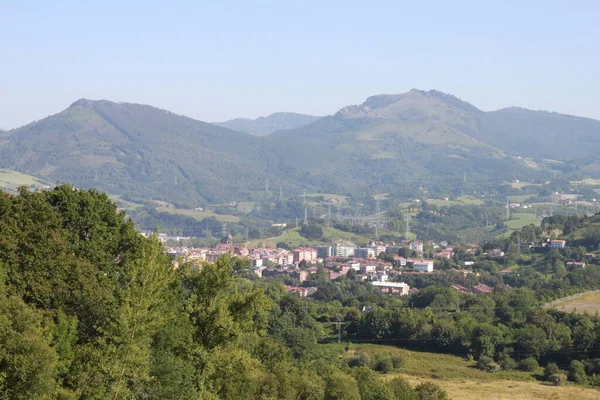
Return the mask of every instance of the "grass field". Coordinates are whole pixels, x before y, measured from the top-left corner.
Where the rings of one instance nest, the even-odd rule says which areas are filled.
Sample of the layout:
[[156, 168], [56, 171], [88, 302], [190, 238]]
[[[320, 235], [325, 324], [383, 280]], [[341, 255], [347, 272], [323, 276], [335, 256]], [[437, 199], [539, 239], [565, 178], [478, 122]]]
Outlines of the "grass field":
[[517, 189], [521, 189], [528, 186], [541, 186], [541, 184], [535, 184], [527, 182], [511, 182], [510, 184], [513, 188]]
[[464, 205], [481, 205], [485, 202], [473, 196], [464, 195], [459, 197], [455, 200], [431, 199], [427, 199], [427, 203], [435, 205], [439, 207], [441, 206]]
[[527, 225], [532, 224], [539, 226], [541, 223], [541, 219], [536, 217], [534, 213], [513, 213], [510, 220], [506, 221], [505, 224], [507, 227], [514, 230], [519, 229]]
[[253, 240], [249, 242], [249, 246], [257, 246], [261, 244], [266, 247], [274, 247], [279, 242], [283, 242], [292, 247], [311, 246], [336, 243], [343, 245], [359, 245], [366, 244], [369, 240], [369, 238], [352, 233], [339, 230], [331, 227], [323, 228], [323, 240], [310, 240], [305, 238], [300, 235], [297, 229], [291, 229], [287, 230], [280, 236], [262, 239]]
[[591, 314], [593, 314], [600, 311], [600, 292], [595, 292], [571, 299], [554, 305], [554, 307], [562, 311], [570, 312], [574, 310], [578, 313], [582, 313], [586, 311]]
[[526, 194], [524, 195], [519, 195], [507, 196], [507, 199], [512, 202], [516, 202], [521, 203], [526, 201], [530, 198], [534, 196], [533, 194]]
[[600, 186], [600, 179], [583, 179], [585, 180], [578, 181], [574, 181], [570, 182], [573, 184], [582, 185], [596, 186]]
[[239, 217], [231, 215], [222, 215], [214, 213], [210, 211], [200, 211], [181, 209], [174, 208], [161, 206], [162, 207], [157, 207], [157, 211], [164, 212], [174, 214], [178, 214], [188, 216], [200, 220], [210, 217], [214, 217], [218, 220], [224, 222], [237, 222], [241, 219]]
[[36, 178], [28, 175], [13, 171], [4, 169], [0, 169], [0, 187], [11, 191], [16, 189], [21, 186], [39, 185], [43, 185], [44, 183]]
[[125, 200], [120, 197], [122, 196], [116, 195], [109, 195], [110, 199], [117, 204], [117, 207], [121, 208], [127, 211], [132, 211], [137, 209], [141, 207], [143, 207], [143, 205]]
[[[584, 399], [600, 399], [600, 391], [573, 385], [558, 387], [552, 386], [545, 382], [537, 381], [532, 373], [516, 371], [502, 371], [495, 373], [487, 373], [475, 368], [476, 361], [468, 361], [459, 357], [441, 354], [410, 351], [389, 346], [360, 344], [350, 344], [350, 351], [342, 357], [349, 357], [353, 352], [360, 350], [371, 354], [380, 353], [400, 354], [406, 362], [397, 373], [386, 375], [384, 379], [391, 379], [396, 376], [400, 376], [408, 380], [413, 386], [426, 381], [431, 381], [443, 387], [448, 393], [450, 399], [470, 400], [491, 399], [507, 400], [544, 399]], [[542, 373], [541, 367], [536, 373]]]

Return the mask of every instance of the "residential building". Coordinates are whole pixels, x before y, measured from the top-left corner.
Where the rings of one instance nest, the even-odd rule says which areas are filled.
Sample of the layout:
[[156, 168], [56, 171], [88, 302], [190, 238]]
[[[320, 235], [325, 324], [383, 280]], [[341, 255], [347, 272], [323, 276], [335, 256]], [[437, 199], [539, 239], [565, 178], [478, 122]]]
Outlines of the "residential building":
[[474, 294], [491, 294], [493, 291], [494, 290], [490, 287], [484, 284], [479, 284], [475, 286], [473, 286], [472, 290]]
[[293, 251], [293, 260], [296, 264], [302, 261], [311, 262], [315, 261], [317, 258], [317, 251], [311, 248], [298, 248]]
[[455, 284], [450, 287], [455, 290], [455, 291], [459, 293], [468, 294], [470, 293], [468, 289], [463, 286], [458, 284]]
[[375, 250], [374, 248], [370, 247], [365, 247], [363, 248], [356, 248], [354, 252], [354, 257], [359, 258], [368, 259], [372, 259], [376, 257]]
[[387, 282], [373, 281], [371, 284], [375, 287], [379, 288], [382, 293], [396, 294], [401, 296], [408, 295], [410, 290], [410, 286], [404, 282]]
[[317, 257], [322, 258], [327, 258], [332, 256], [333, 254], [333, 247], [331, 246], [316, 246], [315, 249], [317, 253]]
[[345, 258], [349, 258], [354, 256], [355, 247], [347, 246], [341, 246], [337, 245], [335, 246], [334, 246], [332, 251], [334, 256], [336, 257]]
[[413, 270], [421, 272], [433, 272], [434, 261], [430, 260], [415, 260], [413, 263]]
[[585, 268], [586, 264], [585, 262], [581, 262], [571, 261], [566, 263], [567, 268], [571, 269], [578, 268]]
[[419, 254], [423, 254], [423, 242], [421, 241], [413, 241], [409, 243], [409, 248]]
[[553, 249], [556, 248], [564, 248], [566, 245], [566, 241], [564, 240], [551, 240], [549, 244], [549, 247]]

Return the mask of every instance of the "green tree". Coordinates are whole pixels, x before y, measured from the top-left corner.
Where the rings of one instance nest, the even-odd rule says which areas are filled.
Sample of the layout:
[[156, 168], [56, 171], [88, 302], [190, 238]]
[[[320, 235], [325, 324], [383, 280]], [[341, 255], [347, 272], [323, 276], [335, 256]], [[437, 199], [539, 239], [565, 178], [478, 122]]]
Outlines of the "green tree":
[[27, 305], [20, 299], [14, 296], [6, 297], [0, 289], [0, 398], [7, 399], [27, 400], [32, 399], [52, 399], [57, 384], [56, 379], [58, 371], [58, 356], [52, 347], [50, 340], [42, 325], [43, 319], [41, 314]]

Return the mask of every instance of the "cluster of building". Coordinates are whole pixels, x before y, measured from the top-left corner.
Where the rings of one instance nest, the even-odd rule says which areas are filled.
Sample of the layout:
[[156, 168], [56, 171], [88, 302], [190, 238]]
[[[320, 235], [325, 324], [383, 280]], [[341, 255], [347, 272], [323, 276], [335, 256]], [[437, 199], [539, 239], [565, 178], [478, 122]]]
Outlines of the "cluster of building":
[[[341, 245], [319, 246], [289, 250], [278, 248], [255, 248], [237, 247], [230, 244], [220, 244], [212, 248], [166, 247], [167, 252], [173, 260], [183, 259], [191, 263], [214, 262], [223, 254], [230, 253], [248, 260], [253, 271], [260, 277], [266, 277], [284, 274], [296, 279], [301, 283], [305, 282], [310, 276], [318, 271], [317, 265], [323, 266], [329, 279], [333, 280], [352, 271], [355, 279], [370, 282], [382, 292], [397, 295], [408, 295], [411, 289], [406, 283], [393, 281], [402, 273], [430, 273], [434, 271], [434, 260], [423, 259], [423, 241], [408, 241], [400, 244], [387, 244], [379, 242], [373, 242], [363, 247]], [[454, 254], [453, 250], [446, 242], [431, 245], [438, 250], [436, 257], [451, 258]], [[312, 288], [286, 286], [289, 292], [295, 293], [302, 297], [312, 294]], [[400, 255], [403, 249], [410, 249], [417, 257], [404, 257]], [[383, 252], [387, 255], [384, 262], [379, 257]]]

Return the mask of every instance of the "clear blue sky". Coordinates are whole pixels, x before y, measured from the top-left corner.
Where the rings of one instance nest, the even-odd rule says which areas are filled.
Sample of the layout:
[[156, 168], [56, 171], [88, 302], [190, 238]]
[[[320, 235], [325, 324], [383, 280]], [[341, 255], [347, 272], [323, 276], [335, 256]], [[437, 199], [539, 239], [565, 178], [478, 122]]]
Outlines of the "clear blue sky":
[[372, 94], [404, 92], [412, 88], [437, 89], [457, 96], [486, 111], [514, 105], [535, 109], [543, 109], [600, 119], [600, 1], [418, 1], [236, 1], [166, 1], [0, 0], [0, 127], [12, 128], [59, 111], [80, 97], [151, 104], [206, 121], [219, 121], [239, 116], [256, 117], [278, 111], [294, 111], [315, 114], [331, 114], [346, 105], [359, 103]]

